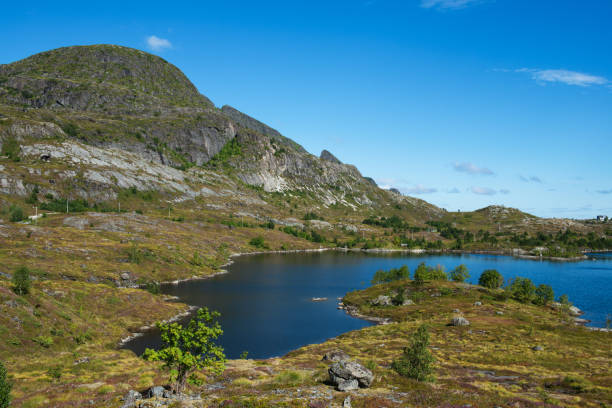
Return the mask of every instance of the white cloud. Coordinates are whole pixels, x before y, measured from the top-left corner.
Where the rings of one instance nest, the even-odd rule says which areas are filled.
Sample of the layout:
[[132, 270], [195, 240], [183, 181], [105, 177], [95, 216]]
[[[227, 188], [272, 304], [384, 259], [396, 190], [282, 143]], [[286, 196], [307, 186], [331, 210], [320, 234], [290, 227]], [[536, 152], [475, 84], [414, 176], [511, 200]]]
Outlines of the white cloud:
[[149, 48], [154, 51], [163, 51], [161, 50], [172, 48], [172, 45], [170, 41], [166, 39], [160, 38], [154, 35], [150, 35], [152, 36], [147, 37], [146, 41]]
[[421, 0], [421, 7], [424, 8], [449, 9], [457, 9], [464, 8], [471, 5], [482, 2], [482, 0]]
[[567, 85], [571, 85], [585, 87], [593, 85], [605, 85], [611, 83], [608, 79], [604, 77], [573, 71], [561, 69], [547, 69], [543, 70], [539, 69], [533, 69], [523, 68], [514, 71], [517, 72], [528, 73], [536, 81], [542, 84], [547, 83], [562, 83]]
[[404, 189], [405, 194], [426, 194], [433, 193], [437, 192], [437, 189], [433, 188], [429, 188], [424, 186], [420, 184], [408, 189]]
[[493, 171], [487, 168], [483, 167], [479, 167], [471, 163], [466, 162], [462, 163], [455, 162], [453, 165], [454, 169], [459, 172], [464, 172], [470, 174], [493, 175], [494, 173]]
[[460, 192], [461, 191], [457, 188], [455, 187], [446, 191], [448, 192], [446, 193], [455, 194], [459, 194]]
[[500, 193], [505, 195], [510, 194], [510, 190], [506, 189], [500, 189], [499, 191]]
[[476, 187], [472, 186], [471, 188], [471, 192], [475, 194], [482, 195], [494, 195], [498, 192], [495, 190], [490, 188], [484, 187]]
[[600, 194], [606, 194], [604, 195], [611, 194], [612, 194], [612, 189], [608, 189], [606, 190], [597, 190], [596, 192]]

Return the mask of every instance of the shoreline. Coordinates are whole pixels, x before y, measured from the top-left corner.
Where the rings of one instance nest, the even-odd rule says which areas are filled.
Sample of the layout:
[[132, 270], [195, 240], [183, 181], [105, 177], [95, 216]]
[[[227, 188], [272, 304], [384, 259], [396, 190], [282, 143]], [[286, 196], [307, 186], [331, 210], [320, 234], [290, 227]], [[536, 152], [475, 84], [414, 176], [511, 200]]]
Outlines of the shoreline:
[[[226, 263], [220, 266], [218, 271], [209, 275], [199, 276], [160, 282], [161, 285], [178, 285], [179, 283], [198, 280], [204, 280], [229, 273], [226, 268], [235, 263], [234, 258], [253, 255], [301, 253], [311, 253], [335, 251], [340, 252], [358, 252], [378, 254], [394, 253], [417, 254], [477, 254], [508, 256], [520, 259], [533, 260], [543, 260], [561, 262], [574, 262], [589, 259], [586, 255], [571, 258], [545, 257], [521, 254], [516, 250], [456, 250], [440, 249], [430, 250], [424, 249], [378, 248], [372, 249], [352, 248], [322, 247], [321, 248], [243, 252], [239, 252], [230, 254]], [[344, 309], [349, 316], [377, 324], [389, 324], [391, 320], [384, 318], [379, 318], [360, 314], [355, 307], [349, 306]], [[120, 340], [117, 345], [122, 348], [130, 341], [143, 335], [155, 327], [150, 325], [142, 325], [139, 330]], [[188, 309], [162, 322], [167, 323], [176, 321], [193, 313], [199, 307], [187, 304]], [[607, 331], [612, 331], [606, 328], [583, 326], [590, 330]], [[612, 250], [603, 250], [599, 251], [584, 251], [583, 254], [592, 253], [612, 252]], [[140, 289], [144, 289], [144, 285], [139, 285]], [[180, 297], [175, 299], [180, 301]]]

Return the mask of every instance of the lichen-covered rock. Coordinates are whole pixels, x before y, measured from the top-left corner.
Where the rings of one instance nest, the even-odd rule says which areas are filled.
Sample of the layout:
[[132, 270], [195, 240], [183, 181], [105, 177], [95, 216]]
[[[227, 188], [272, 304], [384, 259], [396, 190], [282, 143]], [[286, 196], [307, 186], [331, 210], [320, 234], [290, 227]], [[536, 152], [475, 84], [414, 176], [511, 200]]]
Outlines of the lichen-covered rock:
[[457, 316], [452, 318], [451, 323], [452, 326], [469, 326], [470, 324], [470, 322], [468, 320], [461, 316]]
[[339, 361], [350, 360], [350, 357], [347, 353], [340, 349], [335, 349], [327, 352], [325, 354], [322, 359], [322, 361], [330, 361], [337, 362]]
[[371, 304], [375, 306], [390, 306], [392, 303], [391, 297], [386, 295], [381, 295], [371, 301]]
[[328, 371], [331, 382], [334, 384], [339, 391], [346, 391], [356, 389], [360, 386], [363, 387], [368, 387], [372, 384], [374, 377], [371, 371], [357, 362], [344, 360], [333, 363]]

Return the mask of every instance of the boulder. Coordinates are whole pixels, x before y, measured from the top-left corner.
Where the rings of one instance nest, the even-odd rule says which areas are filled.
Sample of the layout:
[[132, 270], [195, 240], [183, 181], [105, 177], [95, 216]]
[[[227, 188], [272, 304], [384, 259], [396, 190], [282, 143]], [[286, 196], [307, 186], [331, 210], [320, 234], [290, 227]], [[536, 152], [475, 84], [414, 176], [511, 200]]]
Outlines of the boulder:
[[165, 390], [164, 387], [160, 386], [155, 386], [150, 388], [147, 394], [147, 398], [163, 398]]
[[458, 317], [453, 317], [451, 324], [453, 326], [469, 326], [470, 324], [470, 322], [468, 320], [461, 316], [456, 316]]
[[474, 306], [482, 306], [482, 303], [479, 301], [478, 301], [474, 303]]
[[351, 398], [350, 395], [346, 397], [343, 402], [343, 408], [352, 408], [351, 402]]
[[344, 361], [334, 362], [328, 371], [331, 381], [339, 391], [347, 391], [359, 388], [359, 386], [364, 387], [369, 387], [372, 383], [374, 377], [371, 371], [360, 364], [353, 361]]
[[404, 299], [404, 300], [402, 304], [403, 306], [412, 305], [415, 303], [410, 299]]
[[347, 353], [340, 349], [334, 349], [329, 351], [323, 356], [322, 361], [331, 361], [336, 362], [341, 361], [350, 360], [350, 356]]
[[130, 390], [123, 398], [123, 403], [120, 408], [131, 408], [135, 406], [135, 401], [140, 400], [142, 399], [142, 395], [138, 392], [134, 390]]
[[532, 347], [532, 350], [537, 351], [542, 351], [544, 350], [543, 347], [538, 345], [539, 346], [536, 346]]
[[391, 296], [381, 295], [374, 299], [370, 303], [375, 306], [390, 306], [392, 303]]
[[581, 310], [575, 306], [570, 306], [568, 310], [569, 310], [569, 313], [573, 316], [578, 316], [584, 313]]

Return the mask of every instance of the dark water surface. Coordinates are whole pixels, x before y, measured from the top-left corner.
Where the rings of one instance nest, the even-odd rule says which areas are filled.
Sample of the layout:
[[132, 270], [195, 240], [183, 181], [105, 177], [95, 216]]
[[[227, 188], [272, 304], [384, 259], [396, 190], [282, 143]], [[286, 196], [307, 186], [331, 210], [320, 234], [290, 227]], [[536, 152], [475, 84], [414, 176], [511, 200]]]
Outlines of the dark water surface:
[[[251, 358], [265, 358], [282, 355], [292, 350], [308, 344], [321, 342], [345, 332], [369, 326], [368, 322], [348, 316], [341, 310], [337, 310], [337, 299], [349, 291], [366, 288], [376, 270], [407, 265], [412, 273], [421, 261], [431, 265], [443, 265], [447, 271], [462, 263], [467, 265], [471, 275], [469, 282], [475, 283], [484, 269], [497, 269], [506, 279], [518, 276], [530, 278], [536, 285], [543, 283], [551, 285], [557, 295], [568, 294], [571, 301], [586, 313], [583, 317], [592, 321], [589, 325], [604, 327], [607, 314], [612, 312], [612, 254], [592, 254], [593, 259], [577, 262], [559, 262], [524, 260], [506, 256], [465, 254], [461, 255], [427, 255], [346, 253], [330, 251], [321, 253], [271, 254], [238, 257], [228, 269], [229, 273], [206, 280], [191, 281], [162, 287], [163, 293], [180, 297], [181, 301], [191, 305], [204, 306], [221, 313], [221, 323], [224, 333], [221, 342], [229, 358], [237, 358], [245, 349]], [[128, 343], [126, 347], [139, 354], [147, 347], [159, 346], [159, 334], [153, 331]], [[326, 302], [311, 302], [312, 297], [328, 297]]]

